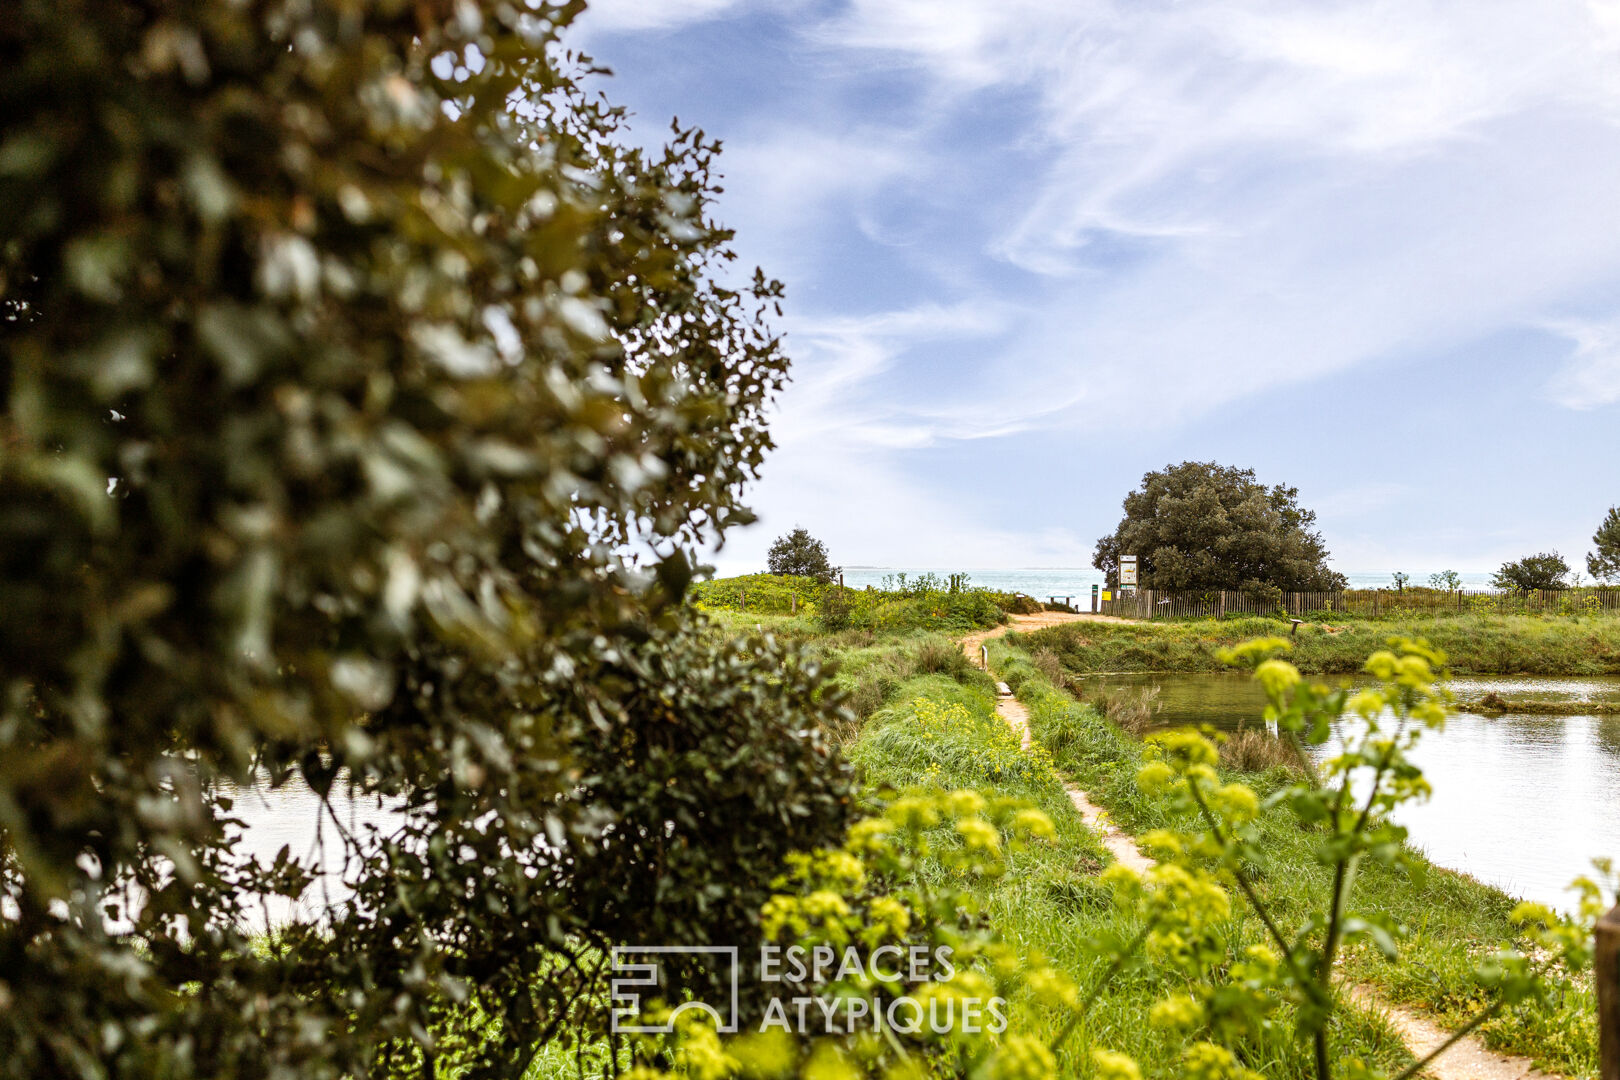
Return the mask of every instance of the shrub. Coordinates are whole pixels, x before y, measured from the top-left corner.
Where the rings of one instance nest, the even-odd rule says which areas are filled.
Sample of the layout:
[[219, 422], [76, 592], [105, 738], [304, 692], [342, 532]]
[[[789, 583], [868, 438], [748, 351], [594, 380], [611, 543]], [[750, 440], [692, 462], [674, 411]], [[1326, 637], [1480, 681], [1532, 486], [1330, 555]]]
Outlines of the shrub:
[[1033, 614], [1038, 614], [1045, 610], [1043, 603], [1027, 595], [1019, 593], [995, 593], [993, 598], [997, 604], [1005, 613], [1022, 615]]
[[953, 642], [935, 639], [923, 643], [916, 651], [914, 660], [915, 670], [921, 673], [944, 674], [959, 680], [971, 666], [963, 651]]
[[[578, 7], [494, 3], [57, 4], [7, 4], [0, 44], [0, 578], [0, 958], [0, 1075], [235, 1076], [520, 1075], [541, 1037], [572, 1025], [581, 954], [617, 940], [737, 940], [787, 852], [839, 836], [850, 782], [815, 731], [824, 717], [816, 669], [785, 646], [736, 651], [699, 638], [683, 604], [693, 552], [750, 515], [738, 498], [770, 447], [766, 417], [788, 367], [768, 315], [781, 289], [767, 278], [716, 286], [730, 234], [710, 219], [716, 146], [688, 129], [652, 152], [624, 145], [621, 117], [561, 68], [554, 34]], [[226, 790], [296, 779], [324, 800], [348, 786], [405, 806], [397, 836], [320, 833], [355, 897], [329, 904], [302, 843], [265, 868], [232, 843]], [[298, 914], [269, 940], [251, 935], [268, 892]], [[100, 932], [109, 900], [129, 924], [116, 936]], [[620, 552], [661, 551], [648, 572]], [[435, 1048], [464, 1047], [454, 1071]]]
[[1250, 728], [1229, 736], [1218, 742], [1220, 761], [1229, 768], [1245, 772], [1263, 772], [1273, 768], [1283, 768], [1298, 771], [1301, 767], [1298, 755], [1290, 744], [1266, 732]]
[[1038, 647], [1030, 652], [1030, 662], [1037, 671], [1056, 687], [1063, 687], [1067, 685], [1068, 679], [1060, 657], [1052, 649]]
[[1159, 699], [1160, 687], [1148, 687], [1117, 687], [1104, 691], [1100, 698], [1101, 710], [1106, 718], [1121, 730], [1135, 736], [1140, 736], [1155, 726], [1157, 716], [1163, 707]]
[[1557, 551], [1549, 553], [1541, 553], [1503, 564], [1493, 575], [1492, 581], [1493, 587], [1521, 592], [1566, 589], [1571, 568]]

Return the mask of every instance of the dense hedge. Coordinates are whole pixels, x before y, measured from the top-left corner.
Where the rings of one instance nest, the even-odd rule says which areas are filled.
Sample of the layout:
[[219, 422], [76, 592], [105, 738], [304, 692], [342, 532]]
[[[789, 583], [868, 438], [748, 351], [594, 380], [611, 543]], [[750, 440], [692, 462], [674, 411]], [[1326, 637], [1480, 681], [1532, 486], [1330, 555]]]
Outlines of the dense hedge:
[[[766, 278], [715, 285], [731, 235], [709, 218], [716, 145], [683, 129], [662, 150], [629, 149], [617, 111], [577, 85], [554, 37], [582, 6], [399, 0], [122, 3], [17, 0], [0, 17], [0, 915], [0, 1077], [524, 1076], [539, 1042], [579, 1028], [578, 993], [600, 991], [587, 959], [612, 942], [748, 941], [752, 912], [789, 851], [840, 839], [850, 780], [824, 744], [819, 671], [786, 648], [734, 648], [697, 637], [684, 597], [693, 550], [751, 514], [737, 500], [771, 446], [764, 422], [788, 366], [769, 319], [781, 289]], [[232, 840], [230, 790], [300, 779], [323, 800], [349, 788], [405, 807], [400, 829], [373, 835], [318, 807], [306, 824], [353, 888], [353, 903], [327, 898], [303, 843], [262, 867]], [[264, 937], [263, 896], [298, 915]], [[659, 551], [650, 573], [620, 553]]]

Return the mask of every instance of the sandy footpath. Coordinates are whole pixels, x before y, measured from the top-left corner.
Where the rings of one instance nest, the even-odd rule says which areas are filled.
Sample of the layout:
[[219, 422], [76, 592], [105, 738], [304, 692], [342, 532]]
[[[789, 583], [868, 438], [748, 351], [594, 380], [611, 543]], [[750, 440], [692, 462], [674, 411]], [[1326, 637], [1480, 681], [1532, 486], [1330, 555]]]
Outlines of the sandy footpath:
[[[1427, 1067], [1423, 1075], [1438, 1080], [1561, 1080], [1557, 1076], [1534, 1069], [1529, 1059], [1502, 1054], [1488, 1049], [1480, 1039], [1472, 1035], [1459, 1040]], [[1419, 1060], [1445, 1042], [1451, 1034], [1417, 1012], [1383, 1001], [1369, 988], [1362, 986], [1343, 987], [1345, 996], [1363, 1010], [1382, 1014]], [[1095, 804], [1076, 784], [1065, 782], [1065, 790], [1079, 813], [1116, 860], [1140, 873], [1152, 868], [1154, 862], [1138, 850], [1133, 839], [1112, 823], [1105, 810]], [[1010, 616], [1010, 624], [967, 635], [961, 640], [965, 655], [978, 663], [982, 644], [1012, 629], [1030, 630], [1077, 621], [1134, 621], [1099, 615], [1046, 612], [1036, 615]], [[997, 682], [997, 713], [1019, 734], [1022, 747], [1029, 750], [1032, 741], [1026, 708], [1014, 697], [1005, 683]]]

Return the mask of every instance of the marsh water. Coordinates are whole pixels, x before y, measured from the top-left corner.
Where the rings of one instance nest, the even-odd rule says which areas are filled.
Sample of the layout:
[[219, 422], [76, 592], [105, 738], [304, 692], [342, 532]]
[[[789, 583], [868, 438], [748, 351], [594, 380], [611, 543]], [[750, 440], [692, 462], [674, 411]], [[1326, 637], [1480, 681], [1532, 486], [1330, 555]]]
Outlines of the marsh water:
[[[1415, 755], [1435, 788], [1427, 803], [1405, 808], [1400, 817], [1415, 843], [1437, 864], [1459, 870], [1513, 894], [1566, 908], [1571, 900], [1565, 886], [1600, 854], [1620, 857], [1620, 716], [1518, 714], [1511, 709], [1502, 715], [1457, 714], [1442, 731], [1426, 733]], [[266, 864], [285, 843], [294, 855], [314, 857], [323, 837], [331, 850], [342, 850], [334, 833], [339, 822], [353, 834], [392, 830], [400, 824], [397, 812], [374, 799], [334, 797], [337, 823], [305, 785], [295, 782], [273, 791], [260, 789], [240, 793], [234, 813], [248, 825], [241, 842]], [[1241, 674], [1160, 674], [1087, 677], [1081, 693], [1121, 686], [1158, 686], [1161, 705], [1160, 725], [1207, 724], [1228, 731], [1257, 723], [1264, 700], [1251, 680]], [[1471, 701], [1495, 692], [1511, 703], [1620, 700], [1620, 677], [1482, 677], [1454, 679], [1451, 685], [1460, 699]], [[347, 894], [339, 868], [322, 859], [327, 874], [322, 895], [338, 901]], [[294, 913], [282, 909], [273, 913], [274, 921]]]
[[[1460, 870], [1514, 895], [1567, 908], [1572, 898], [1565, 888], [1573, 877], [1589, 871], [1593, 856], [1620, 856], [1620, 715], [1579, 715], [1582, 702], [1620, 700], [1620, 676], [1564, 677], [1490, 676], [1452, 679], [1451, 687], [1460, 700], [1475, 700], [1496, 692], [1510, 704], [1505, 714], [1485, 716], [1461, 711], [1440, 732], [1427, 732], [1414, 755], [1435, 790], [1428, 802], [1404, 808], [1399, 816], [1415, 843], [1436, 864]], [[1241, 723], [1256, 726], [1264, 701], [1255, 684], [1243, 675], [1161, 673], [1148, 675], [1094, 676], [1083, 681], [1089, 686], [1158, 686], [1162, 708], [1157, 721], [1163, 725], [1206, 724], [1232, 732]], [[1514, 703], [1566, 702], [1576, 715], [1544, 715], [1512, 709]]]

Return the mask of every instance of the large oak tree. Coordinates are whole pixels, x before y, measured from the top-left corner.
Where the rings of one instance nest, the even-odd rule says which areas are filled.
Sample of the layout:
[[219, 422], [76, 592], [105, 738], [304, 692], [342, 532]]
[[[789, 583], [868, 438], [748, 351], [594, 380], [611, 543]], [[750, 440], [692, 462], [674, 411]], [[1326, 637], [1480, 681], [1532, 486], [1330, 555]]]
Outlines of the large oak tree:
[[1327, 567], [1328, 551], [1313, 528], [1315, 513], [1298, 505], [1297, 489], [1280, 485], [1268, 487], [1257, 480], [1254, 471], [1210, 462], [1185, 462], [1145, 474], [1140, 488], [1124, 497], [1124, 516], [1114, 533], [1099, 540], [1092, 564], [1106, 573], [1110, 587], [1117, 587], [1120, 555], [1137, 555], [1140, 587], [1180, 591], [1249, 590], [1268, 587], [1288, 591], [1324, 591], [1344, 588], [1345, 578]]

